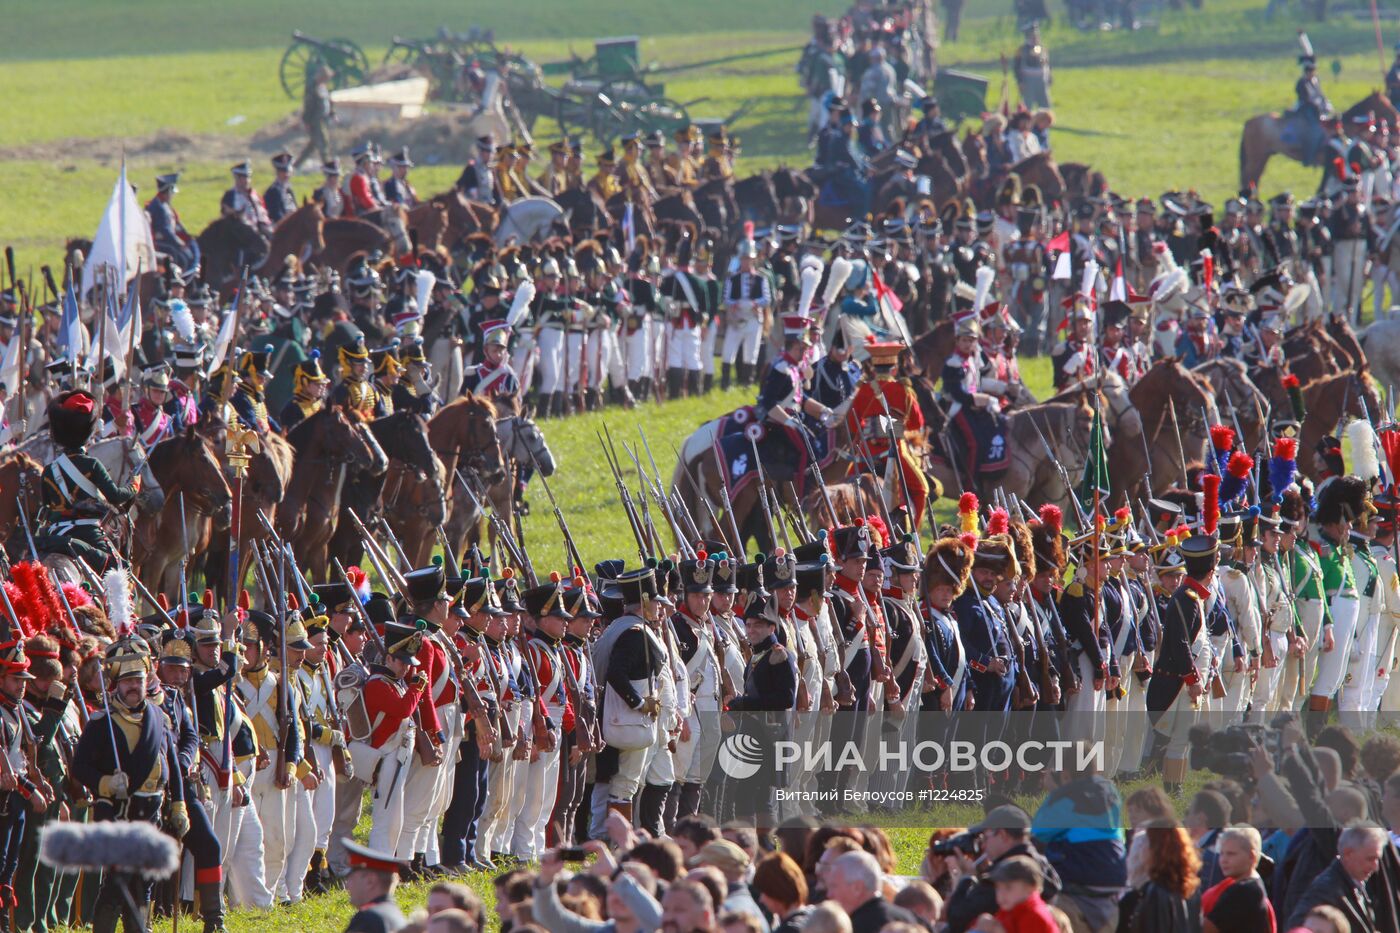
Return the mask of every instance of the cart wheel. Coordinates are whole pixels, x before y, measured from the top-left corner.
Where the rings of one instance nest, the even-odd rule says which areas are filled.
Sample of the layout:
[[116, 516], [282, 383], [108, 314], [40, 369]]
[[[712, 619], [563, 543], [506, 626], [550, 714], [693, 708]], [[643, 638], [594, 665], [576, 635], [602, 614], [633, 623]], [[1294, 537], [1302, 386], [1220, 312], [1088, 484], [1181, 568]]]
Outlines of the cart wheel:
[[423, 52], [416, 46], [404, 43], [400, 43], [391, 46], [386, 52], [382, 61], [382, 67], [394, 65], [404, 65], [415, 68]]
[[327, 39], [327, 45], [336, 46], [344, 55], [339, 65], [332, 64], [336, 69], [334, 85], [337, 90], [365, 83], [370, 69], [367, 57], [362, 49], [351, 40], [343, 38]]
[[279, 66], [279, 74], [281, 85], [289, 98], [298, 99], [304, 91], [309, 69], [323, 60], [314, 48], [300, 41], [294, 41], [284, 53]]
[[639, 132], [646, 133], [660, 128], [668, 138], [676, 131], [690, 124], [690, 118], [684, 105], [670, 98], [659, 98], [637, 104], [635, 117]]

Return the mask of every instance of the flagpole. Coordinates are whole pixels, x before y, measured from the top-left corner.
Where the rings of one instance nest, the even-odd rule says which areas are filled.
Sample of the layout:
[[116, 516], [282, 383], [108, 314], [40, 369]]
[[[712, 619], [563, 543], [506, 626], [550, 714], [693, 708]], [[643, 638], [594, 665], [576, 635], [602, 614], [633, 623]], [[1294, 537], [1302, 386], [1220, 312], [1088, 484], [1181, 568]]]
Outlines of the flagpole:
[[126, 213], [125, 206], [128, 187], [124, 148], [123, 145], [119, 184], [120, 191], [119, 202], [119, 266], [121, 278], [121, 286], [125, 290], [126, 282], [126, 251], [127, 247], [126, 234]]

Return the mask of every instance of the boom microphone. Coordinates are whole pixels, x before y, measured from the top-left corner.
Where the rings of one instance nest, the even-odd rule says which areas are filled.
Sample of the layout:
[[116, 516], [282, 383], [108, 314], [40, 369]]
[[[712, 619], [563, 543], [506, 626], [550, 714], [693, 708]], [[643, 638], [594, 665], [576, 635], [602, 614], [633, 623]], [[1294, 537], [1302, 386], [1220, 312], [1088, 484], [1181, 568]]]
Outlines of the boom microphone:
[[52, 821], [41, 830], [39, 855], [41, 862], [59, 871], [91, 871], [112, 868], [139, 875], [149, 880], [158, 880], [170, 877], [179, 868], [179, 847], [175, 840], [147, 822], [116, 821], [92, 823], [81, 823]]

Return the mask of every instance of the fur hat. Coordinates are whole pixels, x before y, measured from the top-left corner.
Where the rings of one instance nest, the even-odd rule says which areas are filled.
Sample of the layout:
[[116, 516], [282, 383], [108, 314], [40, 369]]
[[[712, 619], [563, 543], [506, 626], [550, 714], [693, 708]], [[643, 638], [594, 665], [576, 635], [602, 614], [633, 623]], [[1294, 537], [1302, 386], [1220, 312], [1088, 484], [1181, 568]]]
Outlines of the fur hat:
[[974, 565], [994, 570], [1007, 580], [1018, 576], [1020, 572], [1014, 551], [1014, 545], [1009, 534], [1003, 533], [983, 537], [978, 540], [976, 547]]
[[1359, 522], [1374, 511], [1365, 481], [1354, 475], [1345, 475], [1337, 478], [1324, 486], [1318, 494], [1315, 519], [1321, 526], [1343, 520]]
[[1058, 572], [1062, 572], [1066, 564], [1066, 556], [1063, 532], [1063, 512], [1057, 505], [1043, 505], [1039, 513], [1039, 519], [1029, 525], [1029, 529], [1036, 566], [1042, 569], [1054, 568]]
[[1035, 575], [1037, 566], [1033, 540], [1029, 526], [1024, 521], [1012, 521], [1009, 527], [1009, 535], [1014, 546], [1014, 555], [1019, 565], [1021, 576], [1028, 578]]
[[66, 449], [80, 448], [87, 443], [101, 416], [101, 407], [90, 393], [83, 390], [70, 390], [55, 397], [48, 406], [48, 416], [51, 435], [56, 445]]
[[942, 538], [929, 549], [923, 572], [923, 584], [925, 593], [939, 585], [951, 585], [955, 591], [955, 596], [961, 595], [969, 583], [974, 554], [972, 547], [961, 536]]

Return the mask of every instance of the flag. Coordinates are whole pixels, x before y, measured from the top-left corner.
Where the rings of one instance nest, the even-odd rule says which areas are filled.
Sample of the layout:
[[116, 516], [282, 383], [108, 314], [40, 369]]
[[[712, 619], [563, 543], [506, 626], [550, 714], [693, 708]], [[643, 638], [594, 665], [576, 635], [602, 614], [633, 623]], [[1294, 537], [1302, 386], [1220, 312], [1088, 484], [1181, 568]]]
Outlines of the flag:
[[140, 268], [155, 269], [155, 251], [148, 220], [127, 180], [126, 166], [123, 160], [119, 176], [98, 227], [87, 260], [84, 265], [80, 293], [85, 294], [92, 288], [102, 267], [109, 267], [122, 279], [118, 287], [124, 287]]
[[629, 201], [625, 206], [622, 222], [622, 227], [625, 238], [626, 248], [629, 255], [635, 250], [635, 221], [633, 211], [633, 204]]
[[1064, 281], [1070, 280], [1072, 276], [1069, 233], [1065, 231], [1047, 242], [1046, 247], [1049, 254], [1058, 253], [1052, 276], [1052, 280]]
[[244, 290], [246, 286], [246, 282], [239, 287], [234, 300], [233, 308], [225, 316], [215, 340], [211, 353], [211, 357], [206, 373], [211, 374], [219, 368], [231, 350]]
[[1115, 272], [1111, 285], [1109, 299], [1116, 301], [1122, 301], [1126, 302], [1128, 298], [1128, 292], [1124, 275], [1122, 258], [1120, 256], [1117, 261]]
[[[23, 357], [22, 348], [24, 341], [20, 330], [16, 329], [6, 347], [3, 355], [0, 359], [0, 383], [8, 395], [16, 395], [23, 377], [22, 370]], [[2, 418], [4, 412], [0, 412]]]
[[1094, 414], [1089, 441], [1088, 456], [1079, 492], [1080, 501], [1091, 509], [1096, 490], [1102, 499], [1106, 499], [1109, 494], [1109, 478], [1101, 416], [1097, 408]]
[[62, 315], [58, 333], [55, 340], [56, 348], [63, 352], [63, 358], [71, 363], [76, 361], [81, 350], [84, 336], [79, 311], [78, 300], [70, 278], [65, 288], [62, 305]]

